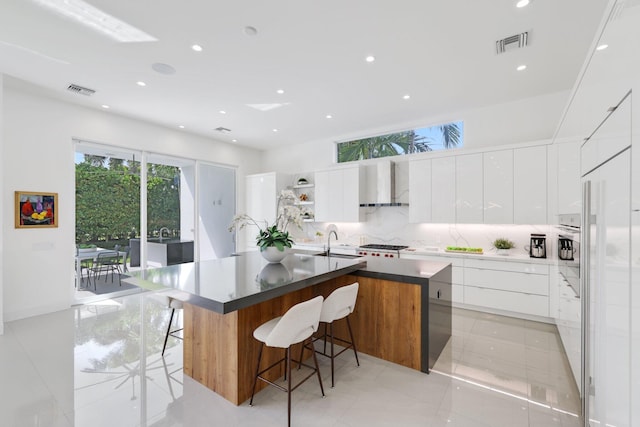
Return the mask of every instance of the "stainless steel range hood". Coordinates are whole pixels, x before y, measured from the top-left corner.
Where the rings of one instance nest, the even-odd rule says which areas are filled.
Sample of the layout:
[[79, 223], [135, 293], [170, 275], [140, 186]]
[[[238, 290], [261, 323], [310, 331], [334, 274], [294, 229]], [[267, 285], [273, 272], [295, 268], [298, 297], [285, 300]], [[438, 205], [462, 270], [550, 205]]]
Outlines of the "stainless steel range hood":
[[366, 165], [366, 185], [365, 200], [359, 205], [362, 207], [378, 207], [401, 206], [408, 206], [408, 204], [397, 202], [395, 198], [395, 164], [389, 160], [383, 160], [371, 165]]

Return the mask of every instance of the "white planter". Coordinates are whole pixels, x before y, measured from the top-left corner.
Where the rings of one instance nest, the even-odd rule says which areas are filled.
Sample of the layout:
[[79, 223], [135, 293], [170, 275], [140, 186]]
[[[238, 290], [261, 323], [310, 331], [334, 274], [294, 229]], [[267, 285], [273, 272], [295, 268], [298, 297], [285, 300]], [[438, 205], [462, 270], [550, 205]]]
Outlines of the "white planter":
[[264, 259], [271, 263], [278, 263], [282, 261], [289, 253], [289, 248], [285, 247], [283, 251], [279, 251], [275, 246], [271, 246], [266, 248], [267, 249], [260, 251]]
[[496, 253], [497, 255], [506, 256], [510, 255], [510, 249], [496, 249]]

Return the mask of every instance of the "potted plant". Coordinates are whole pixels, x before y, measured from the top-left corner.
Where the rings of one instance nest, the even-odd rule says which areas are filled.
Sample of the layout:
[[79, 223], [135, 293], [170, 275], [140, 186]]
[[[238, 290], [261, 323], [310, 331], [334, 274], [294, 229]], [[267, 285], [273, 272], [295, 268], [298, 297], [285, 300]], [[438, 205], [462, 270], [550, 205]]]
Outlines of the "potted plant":
[[277, 216], [273, 224], [269, 224], [265, 219], [264, 225], [246, 214], [237, 215], [230, 226], [228, 231], [240, 230], [244, 228], [248, 225], [255, 225], [258, 229], [258, 233], [256, 237], [256, 244], [259, 248], [261, 253], [266, 260], [270, 262], [281, 262], [288, 254], [287, 250], [294, 243], [286, 228], [291, 224], [295, 224], [298, 228], [302, 228], [303, 217], [308, 212], [303, 208], [292, 204], [297, 198], [293, 191], [289, 190], [282, 190], [278, 197], [277, 206]]
[[494, 240], [493, 245], [496, 249], [498, 255], [507, 255], [509, 254], [509, 250], [515, 247], [515, 244], [511, 241], [506, 238], [498, 238]]

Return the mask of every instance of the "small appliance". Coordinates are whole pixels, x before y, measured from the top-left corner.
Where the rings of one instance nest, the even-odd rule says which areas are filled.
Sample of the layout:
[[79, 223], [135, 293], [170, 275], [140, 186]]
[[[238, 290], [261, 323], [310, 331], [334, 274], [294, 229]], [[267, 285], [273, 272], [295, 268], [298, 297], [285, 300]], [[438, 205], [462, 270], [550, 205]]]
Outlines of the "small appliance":
[[529, 250], [531, 258], [546, 258], [546, 234], [531, 234]]
[[575, 251], [574, 246], [574, 242], [572, 238], [560, 235], [558, 238], [558, 255], [559, 259], [564, 260], [574, 260], [574, 255]]

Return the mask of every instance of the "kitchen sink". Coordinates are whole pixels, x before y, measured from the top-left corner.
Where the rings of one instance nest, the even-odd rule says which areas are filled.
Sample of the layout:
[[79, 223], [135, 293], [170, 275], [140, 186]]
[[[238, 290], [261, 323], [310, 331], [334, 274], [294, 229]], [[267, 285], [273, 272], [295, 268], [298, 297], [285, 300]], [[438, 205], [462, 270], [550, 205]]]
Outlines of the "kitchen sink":
[[325, 257], [330, 256], [330, 257], [334, 258], [338, 258], [351, 259], [360, 258], [361, 256], [353, 254], [346, 254], [332, 253], [328, 256], [327, 252], [323, 252], [321, 253], [315, 254], [315, 256], [321, 256]]

